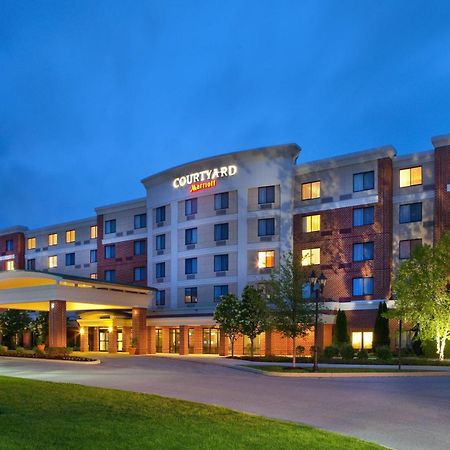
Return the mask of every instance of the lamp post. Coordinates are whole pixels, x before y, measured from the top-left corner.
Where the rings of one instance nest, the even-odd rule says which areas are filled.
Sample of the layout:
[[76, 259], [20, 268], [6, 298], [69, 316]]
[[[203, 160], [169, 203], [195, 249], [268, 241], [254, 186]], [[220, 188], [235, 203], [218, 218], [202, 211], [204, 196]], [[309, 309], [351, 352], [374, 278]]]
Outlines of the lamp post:
[[314, 353], [313, 372], [318, 372], [318, 334], [319, 312], [319, 292], [321, 295], [326, 284], [327, 279], [323, 273], [318, 277], [316, 275], [314, 269], [310, 275], [309, 281], [312, 290], [315, 294], [315, 316], [314, 339]]

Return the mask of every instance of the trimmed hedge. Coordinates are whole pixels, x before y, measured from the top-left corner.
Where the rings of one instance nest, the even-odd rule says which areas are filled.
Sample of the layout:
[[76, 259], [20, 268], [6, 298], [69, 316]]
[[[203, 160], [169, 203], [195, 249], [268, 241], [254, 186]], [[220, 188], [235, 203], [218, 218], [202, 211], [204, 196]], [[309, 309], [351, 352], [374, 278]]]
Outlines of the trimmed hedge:
[[89, 362], [96, 361], [96, 359], [85, 357], [76, 356], [72, 356], [68, 354], [64, 355], [59, 355], [35, 352], [31, 351], [19, 352], [12, 350], [4, 352], [0, 350], [0, 356], [24, 358], [40, 359], [59, 360], [74, 361]]

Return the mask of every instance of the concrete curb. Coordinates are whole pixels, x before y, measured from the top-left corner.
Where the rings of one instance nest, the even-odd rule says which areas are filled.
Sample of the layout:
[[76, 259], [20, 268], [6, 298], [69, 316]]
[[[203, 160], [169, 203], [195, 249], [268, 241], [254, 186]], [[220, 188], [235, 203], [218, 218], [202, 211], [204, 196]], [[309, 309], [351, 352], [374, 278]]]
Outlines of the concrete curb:
[[4, 360], [2, 359], [13, 361], [23, 360], [28, 361], [44, 362], [57, 363], [61, 363], [89, 365], [96, 365], [101, 364], [101, 361], [97, 359], [93, 361], [79, 361], [63, 360], [53, 359], [39, 358], [17, 357], [12, 357], [2, 356], [1, 358], [0, 356], [0, 361]]
[[233, 368], [266, 376], [288, 378], [358, 378], [381, 377], [410, 377], [443, 376], [450, 376], [450, 372], [440, 371], [426, 371], [420, 372], [416, 371], [404, 372], [359, 372], [337, 373], [286, 373], [270, 372], [243, 366], [234, 366]]

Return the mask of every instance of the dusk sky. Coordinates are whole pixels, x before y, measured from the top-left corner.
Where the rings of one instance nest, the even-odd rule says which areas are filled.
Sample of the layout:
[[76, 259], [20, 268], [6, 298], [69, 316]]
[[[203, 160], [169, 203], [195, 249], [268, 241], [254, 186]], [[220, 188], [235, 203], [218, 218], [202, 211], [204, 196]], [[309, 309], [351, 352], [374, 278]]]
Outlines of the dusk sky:
[[340, 154], [391, 144], [401, 153], [431, 149], [431, 136], [450, 133], [450, 2], [416, 1], [178, 1], [46, 1], [0, 0], [0, 228], [21, 224], [32, 228], [94, 215], [94, 207], [145, 196], [140, 179], [162, 170], [200, 158], [268, 145], [294, 142], [303, 147], [299, 163]]

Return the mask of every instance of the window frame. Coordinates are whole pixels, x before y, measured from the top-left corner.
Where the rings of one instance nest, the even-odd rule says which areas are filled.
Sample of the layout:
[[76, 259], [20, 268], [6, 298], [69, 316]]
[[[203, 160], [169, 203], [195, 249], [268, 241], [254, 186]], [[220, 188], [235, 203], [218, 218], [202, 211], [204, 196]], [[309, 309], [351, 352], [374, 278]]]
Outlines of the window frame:
[[[136, 281], [144, 281], [147, 279], [146, 268], [145, 266], [140, 266], [138, 267], [134, 267], [133, 272], [133, 280]], [[139, 277], [136, 276], [138, 273]]]
[[[229, 222], [226, 222], [222, 223], [214, 224], [214, 241], [224, 241], [229, 239]], [[224, 230], [227, 232], [223, 233], [223, 231]]]
[[275, 203], [275, 185], [266, 185], [268, 186], [264, 186], [258, 187], [258, 205], [268, 204], [272, 204]]
[[[353, 227], [366, 226], [373, 225], [375, 222], [375, 210], [374, 206], [366, 206], [362, 207], [354, 207], [352, 213], [352, 223]], [[355, 218], [355, 214], [359, 211], [361, 211], [362, 216], [362, 223], [356, 223]], [[369, 211], [371, 211], [371, 221], [366, 222], [367, 218], [369, 215]]]
[[36, 237], [31, 237], [27, 238], [27, 250], [32, 250], [36, 249], [36, 243], [37, 245]]
[[[402, 224], [420, 222], [422, 222], [423, 218], [423, 209], [422, 202], [415, 202], [411, 203], [403, 204], [399, 205], [399, 223]], [[420, 205], [420, 218], [414, 219], [413, 221], [412, 216], [412, 209], [417, 207], [417, 205]], [[404, 221], [404, 215], [403, 215], [402, 211], [404, 211], [407, 207], [408, 213], [408, 219]], [[415, 211], [415, 215], [417, 212], [419, 211]]]
[[105, 233], [103, 234], [112, 234], [116, 233], [117, 228], [117, 224], [116, 219], [107, 219], [109, 220], [105, 220], [104, 225], [105, 229]]
[[144, 239], [137, 239], [139, 240], [134, 240], [133, 245], [133, 255], [136, 256], [142, 256], [146, 255], [146, 240]]
[[[258, 231], [258, 237], [275, 236], [276, 232], [275, 228], [276, 226], [275, 222], [275, 218], [271, 217], [272, 218], [264, 218], [258, 219], [258, 225], [257, 223], [258, 228], [257, 233]], [[269, 226], [268, 225], [269, 223], [273, 225]], [[269, 229], [272, 228], [272, 230]]]
[[74, 243], [76, 239], [76, 230], [74, 229], [70, 229], [72, 230], [66, 230], [65, 236], [66, 240], [66, 243]]
[[195, 197], [194, 198], [186, 199], [185, 202], [185, 216], [190, 216], [194, 215], [198, 213], [198, 199], [199, 198]]
[[[362, 192], [367, 190], [371, 190], [375, 188], [375, 172], [376, 171], [373, 170], [369, 171], [360, 172], [353, 174], [353, 192]], [[355, 185], [355, 180], [359, 179], [361, 176], [362, 180], [362, 188], [356, 188]], [[367, 179], [372, 182], [367, 185], [366, 184]]]
[[[218, 193], [214, 194], [214, 208], [217, 212], [217, 210], [221, 210], [228, 209], [229, 207], [229, 192], [221, 192], [223, 193]], [[222, 200], [226, 199], [226, 201], [225, 202]], [[225, 207], [224, 205], [223, 203], [225, 203]]]
[[[228, 284], [224, 284], [222, 285], [214, 285], [213, 288], [213, 296], [214, 302], [219, 302], [223, 296], [229, 295], [229, 286]], [[220, 290], [220, 294], [216, 294], [216, 290]], [[224, 290], [227, 292], [222, 292]]]
[[[302, 201], [306, 201], [320, 198], [321, 196], [321, 183], [320, 179], [315, 181], [307, 182], [301, 184], [301, 199]], [[318, 185], [318, 195], [313, 197], [314, 185]], [[305, 196], [305, 190], [308, 189], [309, 187], [309, 194]]]
[[[302, 217], [303, 231], [305, 233], [310, 233], [317, 232], [321, 231], [321, 214], [309, 214], [311, 215], [306, 215]], [[313, 225], [316, 225], [315, 221], [318, 216], [318, 228], [313, 229]]]
[[[198, 243], [198, 229], [197, 227], [194, 227], [190, 228], [186, 228], [185, 231], [185, 245], [194, 245]], [[189, 236], [189, 240], [188, 238]]]
[[[402, 260], [410, 259], [411, 255], [411, 251], [412, 252], [418, 247], [423, 245], [423, 243], [422, 238], [415, 238], [417, 239], [412, 239], [400, 240], [399, 243], [399, 259]], [[406, 244], [407, 242], [408, 246], [408, 256], [402, 256], [402, 243]], [[415, 243], [414, 246], [411, 244]]]
[[[420, 165], [416, 166], [414, 166], [402, 168], [399, 169], [399, 187], [401, 188], [405, 188], [415, 186], [419, 186], [423, 184], [423, 167]], [[416, 183], [412, 183], [411, 178], [412, 180], [412, 171], [415, 169], [420, 169], [420, 182]], [[407, 170], [409, 174], [409, 180], [408, 184], [403, 184], [402, 186], [402, 172], [406, 172]]]
[[[185, 287], [184, 290], [184, 302], [185, 304], [189, 304], [198, 303], [198, 288], [196, 287]], [[189, 301], [186, 300], [189, 298]]]
[[147, 214], [145, 213], [140, 213], [142, 214], [138, 214], [134, 215], [134, 229], [142, 229], [147, 227]]
[[66, 267], [70, 266], [74, 266], [75, 264], [75, 252], [65, 253], [65, 265]]
[[229, 255], [227, 254], [217, 254], [219, 255], [214, 255], [214, 272], [225, 272], [229, 270]]
[[185, 258], [185, 275], [194, 275], [198, 273], [198, 258], [196, 257], [192, 257], [190, 258]]
[[[104, 258], [107, 259], [114, 259], [116, 256], [116, 251], [115, 244], [108, 244], [104, 246]], [[108, 250], [112, 251], [111, 252], [111, 256], [108, 256]]]
[[[302, 259], [301, 263], [302, 267], [306, 267], [316, 265], [320, 265], [321, 263], [321, 251], [320, 247], [316, 247], [312, 248], [302, 249]], [[316, 261], [317, 255], [318, 257], [318, 262], [313, 262]], [[309, 251], [309, 254], [304, 253]], [[305, 258], [307, 258], [306, 262]]]
[[[352, 280], [352, 296], [357, 297], [374, 295], [375, 286], [374, 283], [374, 277], [372, 276], [370, 277], [354, 277]], [[355, 293], [355, 281], [358, 281], [361, 280], [362, 286], [362, 293]], [[371, 288], [371, 292], [370, 293], [367, 289], [367, 288], [369, 284]]]
[[155, 263], [155, 278], [159, 279], [160, 278], [165, 278], [166, 276], [166, 272], [165, 261], [161, 261], [163, 262], [159, 262]]
[[166, 294], [166, 290], [164, 289], [160, 290], [157, 290], [155, 294], [155, 305], [158, 306], [165, 306]]
[[[373, 241], [370, 241], [366, 242], [357, 242], [352, 244], [352, 261], [355, 262], [360, 262], [369, 261], [374, 259], [374, 243]], [[362, 258], [360, 259], [356, 259], [355, 256], [355, 248], [357, 248], [357, 246], [361, 246], [361, 252]], [[371, 251], [369, 255], [367, 255], [368, 251], [367, 249], [371, 249]]]
[[[257, 268], [260, 269], [271, 269], [275, 268], [275, 250], [258, 250], [257, 253]], [[273, 265], [269, 265], [271, 260], [272, 264]], [[271, 254], [273, 255], [268, 255]]]
[[155, 210], [155, 223], [164, 223], [166, 220], [166, 205], [162, 205], [164, 206], [156, 207]]

